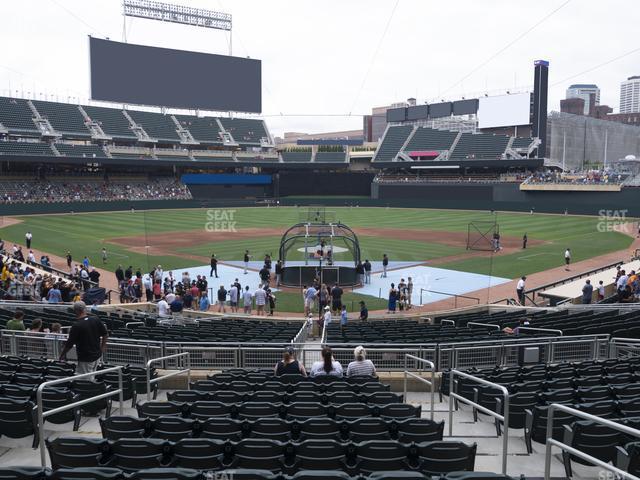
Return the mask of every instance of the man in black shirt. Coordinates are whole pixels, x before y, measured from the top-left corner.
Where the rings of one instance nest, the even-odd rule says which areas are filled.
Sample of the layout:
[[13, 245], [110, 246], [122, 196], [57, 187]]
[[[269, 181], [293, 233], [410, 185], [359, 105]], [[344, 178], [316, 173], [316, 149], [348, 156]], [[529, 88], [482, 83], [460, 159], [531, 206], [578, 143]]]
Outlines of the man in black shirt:
[[370, 282], [371, 284], [371, 274], [372, 266], [368, 259], [366, 259], [364, 264], [365, 276], [365, 283], [369, 284]]
[[270, 278], [270, 272], [266, 265], [265, 264], [261, 270], [260, 269], [259, 275], [261, 280], [261, 284], [264, 288], [269, 286]]
[[339, 286], [337, 283], [331, 290], [332, 306], [332, 310], [335, 312], [340, 312], [342, 305], [341, 298], [343, 294], [343, 290]]
[[119, 284], [124, 281], [125, 277], [124, 272], [121, 265], [118, 265], [117, 269], [115, 271], [115, 275], [118, 282], [118, 284]]
[[210, 277], [214, 277], [213, 276], [215, 272], [215, 278], [218, 278], [217, 269], [217, 265], [218, 261], [214, 253], [213, 255], [212, 253], [210, 263], [211, 268], [210, 273]]
[[100, 274], [96, 269], [92, 269], [89, 273], [89, 279], [97, 285], [95, 286], [99, 286], [99, 282]]
[[367, 309], [364, 301], [361, 301], [359, 302], [360, 306], [360, 313], [359, 320], [364, 321], [366, 321], [368, 318], [368, 309]]
[[125, 269], [124, 276], [127, 281], [131, 279], [133, 275], [133, 270], [132, 266], [129, 266], [126, 270]]
[[68, 339], [60, 355], [60, 360], [65, 361], [67, 352], [75, 345], [77, 353], [78, 362], [76, 370], [76, 374], [82, 374], [96, 371], [98, 361], [105, 351], [108, 338], [108, 332], [105, 326], [98, 318], [88, 315], [86, 311], [86, 306], [84, 302], [80, 301], [74, 303], [73, 308], [77, 321], [71, 328]]
[[383, 268], [383, 272], [382, 277], [385, 278], [387, 277], [387, 271], [389, 260], [387, 254], [383, 254], [383, 258], [382, 262]]

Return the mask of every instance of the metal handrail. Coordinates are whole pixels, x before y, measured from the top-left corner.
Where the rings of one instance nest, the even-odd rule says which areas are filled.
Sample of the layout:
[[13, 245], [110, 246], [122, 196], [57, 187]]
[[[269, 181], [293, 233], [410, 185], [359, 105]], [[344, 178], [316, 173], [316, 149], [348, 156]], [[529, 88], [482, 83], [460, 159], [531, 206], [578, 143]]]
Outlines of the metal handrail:
[[640, 478], [570, 446], [553, 438], [553, 422], [554, 412], [558, 410], [586, 420], [591, 421], [633, 436], [640, 437], [640, 430], [635, 429], [612, 421], [589, 414], [561, 404], [554, 403], [549, 406], [548, 413], [546, 431], [545, 475], [544, 476], [545, 480], [550, 480], [551, 476], [550, 472], [551, 468], [552, 447], [555, 446], [567, 452], [602, 468], [613, 472], [621, 477], [636, 480], [640, 480]]
[[[507, 471], [508, 440], [509, 410], [509, 392], [506, 387], [460, 371], [454, 369], [450, 370], [449, 399], [449, 437], [453, 436], [453, 401], [454, 399], [467, 404], [482, 412], [495, 418], [504, 424], [503, 440], [502, 463], [502, 473], [506, 475]], [[474, 402], [454, 392], [455, 377], [457, 376], [468, 379], [486, 386], [489, 386], [501, 391], [504, 395], [503, 410], [504, 414], [501, 415]]]
[[494, 328], [499, 331], [501, 329], [499, 325], [491, 324], [476, 322], [469, 322], [467, 323], [467, 327], [470, 325], [478, 326], [483, 327], [489, 327]]
[[441, 325], [446, 322], [449, 324], [453, 325], [455, 328], [456, 324], [455, 321], [450, 319], [441, 319], [440, 322]]
[[125, 323], [125, 327], [127, 330], [130, 326], [134, 325], [141, 326], [139, 325], [144, 326], [146, 325], [145, 322], [137, 321], [131, 321], [133, 322], [129, 322]]
[[[189, 351], [180, 353], [152, 359], [147, 362], [146, 373], [147, 401], [151, 401], [151, 384], [187, 372], [187, 389], [189, 389], [191, 366]], [[181, 357], [185, 357], [187, 366], [183, 369], [177, 370], [157, 378], [151, 379], [151, 364], [174, 358], [179, 358]]]
[[559, 337], [564, 335], [563, 334], [562, 330], [556, 329], [541, 328], [535, 327], [517, 327], [519, 331], [524, 331], [522, 330], [531, 331], [537, 331], [544, 332], [557, 333]]
[[[430, 409], [430, 419], [434, 421], [435, 405], [435, 364], [428, 360], [409, 354], [404, 354], [404, 401], [407, 402], [407, 377], [410, 376], [430, 386], [430, 400], [431, 404]], [[409, 372], [407, 362], [410, 359], [420, 363], [425, 364], [430, 368], [431, 377], [430, 381], [415, 373]]]
[[[99, 400], [104, 398], [108, 398], [117, 394], [119, 398], [119, 414], [123, 416], [123, 387], [122, 366], [117, 366], [98, 371], [47, 381], [39, 385], [36, 393], [37, 405], [37, 423], [41, 463], [42, 467], [46, 467], [45, 435], [44, 434], [44, 419], [52, 415]], [[87, 378], [92, 378], [110, 372], [118, 372], [118, 389], [52, 409], [45, 412], [43, 410], [43, 390], [47, 387], [71, 382], [77, 380]]]

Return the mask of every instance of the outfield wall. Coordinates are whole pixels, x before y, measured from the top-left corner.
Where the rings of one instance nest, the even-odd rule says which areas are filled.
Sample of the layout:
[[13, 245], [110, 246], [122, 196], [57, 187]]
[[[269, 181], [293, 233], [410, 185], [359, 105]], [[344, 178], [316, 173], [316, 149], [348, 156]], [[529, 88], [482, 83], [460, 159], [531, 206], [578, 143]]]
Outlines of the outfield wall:
[[445, 184], [414, 184], [396, 185], [372, 184], [372, 198], [376, 203], [390, 206], [405, 207], [483, 210], [522, 211], [530, 211], [533, 207], [537, 213], [564, 213], [566, 209], [571, 214], [599, 215], [600, 210], [627, 210], [626, 217], [640, 217], [640, 188], [625, 188], [618, 192], [536, 191], [521, 191], [516, 183], [500, 183], [498, 184], [463, 184], [459, 185]]

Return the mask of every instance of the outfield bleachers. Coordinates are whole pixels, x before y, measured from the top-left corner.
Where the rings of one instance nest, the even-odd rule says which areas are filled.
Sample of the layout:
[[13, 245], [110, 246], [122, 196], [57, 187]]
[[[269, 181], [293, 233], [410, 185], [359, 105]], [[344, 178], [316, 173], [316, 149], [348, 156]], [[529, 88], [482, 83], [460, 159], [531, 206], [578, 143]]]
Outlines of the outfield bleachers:
[[53, 102], [33, 100], [32, 102], [36, 109], [43, 118], [47, 119], [55, 131], [62, 134], [66, 137], [81, 138], [89, 138], [91, 134], [85, 125], [85, 120], [77, 105]]
[[50, 147], [47, 143], [39, 142], [29, 142], [7, 141], [0, 141], [0, 155], [15, 155], [38, 156], [44, 155], [49, 156], [54, 156], [54, 154]]
[[451, 147], [458, 134], [457, 132], [438, 130], [427, 127], [418, 127], [410, 140], [404, 149], [405, 152], [418, 151], [440, 151], [449, 150]]
[[268, 137], [264, 127], [264, 123], [260, 120], [237, 118], [219, 117], [225, 131], [230, 133], [238, 144], [249, 144], [259, 146], [262, 138]]
[[283, 162], [288, 163], [303, 163], [310, 162], [312, 158], [312, 151], [304, 152], [295, 152], [282, 151], [281, 154]]
[[456, 146], [450, 156], [451, 159], [461, 160], [462, 159], [500, 159], [505, 151], [509, 141], [509, 137], [505, 135], [479, 134], [463, 133], [460, 138]]
[[529, 146], [533, 143], [533, 139], [529, 137], [515, 137], [513, 142], [512, 144], [512, 148], [517, 149], [522, 149], [529, 148]]
[[58, 143], [54, 146], [62, 156], [75, 157], [98, 158], [107, 158], [107, 156], [102, 148], [97, 145], [82, 145]]
[[344, 163], [346, 160], [345, 152], [317, 152], [315, 158], [315, 163]]
[[132, 132], [129, 121], [124, 115], [121, 109], [92, 106], [83, 106], [83, 108], [91, 120], [98, 123], [106, 135], [112, 136], [115, 139], [137, 140], [136, 135]]
[[12, 133], [23, 134], [39, 134], [40, 132], [33, 121], [34, 115], [29, 106], [27, 100], [14, 98], [0, 97], [0, 123]]
[[189, 131], [195, 140], [201, 143], [218, 145], [222, 144], [221, 133], [220, 127], [215, 117], [198, 117], [190, 115], [174, 115], [180, 124]]
[[127, 110], [127, 112], [137, 125], [141, 126], [150, 137], [164, 142], [179, 143], [180, 138], [176, 130], [177, 127], [171, 117], [172, 116], [159, 113], [133, 110]]
[[400, 150], [413, 130], [413, 126], [389, 126], [383, 139], [381, 144], [379, 146], [374, 158], [374, 161], [379, 162], [386, 162], [393, 161]]

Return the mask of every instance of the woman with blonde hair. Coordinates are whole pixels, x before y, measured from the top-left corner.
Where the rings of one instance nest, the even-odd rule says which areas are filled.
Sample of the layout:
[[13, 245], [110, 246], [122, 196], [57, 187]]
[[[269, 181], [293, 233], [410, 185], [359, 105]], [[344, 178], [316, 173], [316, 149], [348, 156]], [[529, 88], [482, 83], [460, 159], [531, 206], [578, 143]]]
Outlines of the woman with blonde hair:
[[372, 361], [366, 358], [366, 351], [363, 346], [359, 346], [354, 349], [354, 361], [350, 362], [347, 368], [347, 377], [358, 376], [374, 376], [376, 373], [376, 369]]

